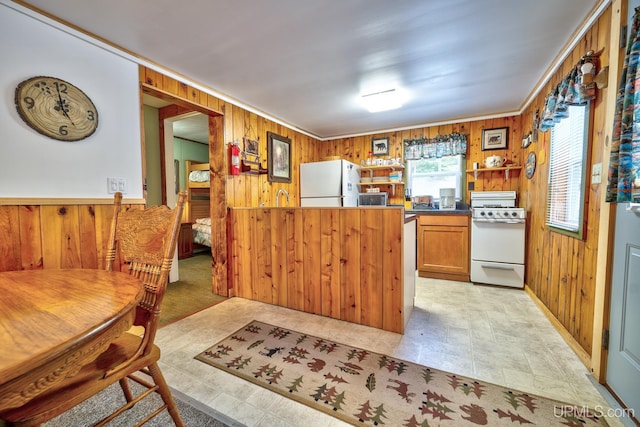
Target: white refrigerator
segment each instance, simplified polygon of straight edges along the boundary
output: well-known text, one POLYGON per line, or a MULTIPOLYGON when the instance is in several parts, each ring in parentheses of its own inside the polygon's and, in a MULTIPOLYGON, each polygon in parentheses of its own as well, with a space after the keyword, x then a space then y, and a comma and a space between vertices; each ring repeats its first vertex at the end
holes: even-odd
POLYGON ((344 160, 331 160, 327 161, 300 164, 300 171, 301 207, 322 207, 357 206, 358 202, 360 175, 360 169, 358 165, 344 160))

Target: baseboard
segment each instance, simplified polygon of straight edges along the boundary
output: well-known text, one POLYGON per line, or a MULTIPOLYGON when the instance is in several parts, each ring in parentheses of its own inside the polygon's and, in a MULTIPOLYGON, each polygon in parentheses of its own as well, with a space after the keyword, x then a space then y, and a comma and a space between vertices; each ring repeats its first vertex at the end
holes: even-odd
POLYGON ((579 358, 589 371, 593 372, 591 361, 591 357, 582 347, 546 306, 535 294, 529 286, 525 284, 525 291, 545 315, 565 341, 579 358))

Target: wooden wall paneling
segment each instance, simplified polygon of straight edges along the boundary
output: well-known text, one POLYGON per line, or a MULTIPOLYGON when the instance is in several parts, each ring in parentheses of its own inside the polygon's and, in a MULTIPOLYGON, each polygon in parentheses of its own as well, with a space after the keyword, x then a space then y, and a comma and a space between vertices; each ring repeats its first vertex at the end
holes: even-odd
POLYGON ((225 177, 227 168, 224 155, 225 151, 224 139, 224 116, 209 116, 209 127, 210 141, 209 145, 210 185, 210 213, 212 230, 211 243, 212 265, 212 289, 215 294, 224 296, 228 295, 228 279, 227 275, 228 267, 227 205, 226 182, 225 177))
POLYGON ((78 206, 71 206, 56 205, 52 206, 42 206, 41 211, 42 215, 43 265, 45 269, 56 268, 81 268, 81 262, 80 251, 78 206))
POLYGON ((340 211, 340 226, 345 237, 341 244, 341 271, 340 275, 342 296, 341 297, 341 319, 357 323, 361 322, 361 298, 360 285, 361 281, 360 262, 361 251, 360 232, 361 228, 360 213, 358 209, 345 209, 340 211))
POLYGON ((162 75, 161 86, 163 90, 175 96, 180 97, 180 91, 179 87, 180 85, 178 81, 166 75, 162 75))
POLYGON ((571 268, 571 286, 569 290, 568 301, 568 322, 566 325, 567 330, 575 337, 576 328, 578 323, 576 319, 576 314, 579 308, 577 303, 578 301, 576 297, 579 285, 581 279, 580 275, 581 269, 579 268, 580 252, 580 246, 578 241, 574 239, 571 246, 571 257, 573 261, 571 268))
POLYGON ((248 221, 246 226, 238 224, 240 228, 245 228, 246 232, 246 242, 245 250, 241 252, 243 256, 242 264, 246 265, 245 269, 249 270, 251 273, 248 278, 245 274, 243 280, 239 285, 245 289, 241 296, 254 300, 260 301, 260 293, 258 287, 260 280, 258 276, 258 247, 256 242, 258 238, 257 223, 257 214, 256 210, 248 210, 248 221))
POLYGON ((232 217, 233 264, 234 294, 239 297, 252 298, 251 286, 254 281, 253 275, 251 244, 250 236, 251 224, 251 218, 250 211, 244 210, 232 210, 232 217))
POLYGON ((242 250, 240 235, 242 231, 240 227, 240 220, 241 212, 238 210, 230 209, 228 220, 229 226, 229 232, 228 236, 229 240, 230 254, 228 274, 229 284, 229 296, 239 296, 243 291, 241 288, 241 267, 240 263, 242 250))
POLYGON ((21 269, 39 269, 43 268, 43 248, 41 218, 41 206, 21 206, 19 207, 14 207, 19 216, 19 232, 6 240, 9 243, 15 244, 15 238, 19 239, 19 243, 15 246, 19 250, 19 265, 21 269))
POLYGON ((388 212, 383 223, 384 228, 383 235, 382 274, 381 278, 382 312, 384 314, 382 328, 388 330, 403 331, 405 314, 403 311, 404 304, 403 300, 404 292, 404 273, 403 269, 406 260, 403 251, 403 240, 404 222, 403 211, 399 210, 395 210, 392 212, 388 212), (401 262, 397 263, 398 255, 400 255, 401 262))
POLYGON ((94 234, 97 258, 97 269, 106 269, 106 255, 110 233, 110 228, 113 217, 113 205, 93 205, 94 215, 94 223, 95 229, 94 234))
POLYGON ((581 314, 579 342, 587 353, 591 354, 592 348, 593 323, 594 319, 595 274, 596 256, 596 249, 589 244, 585 246, 584 262, 585 267, 584 278, 580 292, 581 300, 581 314))
POLYGON ((303 213, 302 209, 287 210, 286 234, 287 232, 287 269, 288 299, 289 307, 294 309, 303 310, 305 305, 304 282, 304 255, 305 247, 304 240, 296 236, 305 236, 303 213))
POLYGON ((87 268, 94 269, 98 268, 98 260, 97 256, 98 251, 96 239, 96 226, 94 205, 79 206, 79 232, 80 254, 82 268, 87 268))
POLYGON ((222 111, 221 105, 221 101, 216 97, 212 95, 208 94, 207 95, 203 97, 202 95, 206 95, 202 93, 201 97, 201 101, 207 108, 212 109, 218 111, 222 111))
POLYGON ((271 277, 273 284, 273 289, 274 293, 273 304, 288 307, 288 293, 287 291, 289 286, 287 273, 289 265, 287 245, 287 240, 288 236, 287 231, 287 223, 289 215, 289 210, 281 209, 275 209, 271 211, 271 224, 269 228, 272 230, 271 235, 271 277))
POLYGON ((573 239, 567 238, 563 238, 561 244, 560 255, 565 264, 562 269, 560 269, 559 274, 558 313, 558 319, 565 325, 569 325, 570 301, 571 275, 571 265, 573 261, 571 258, 571 244, 573 239))
POLYGON ((256 289, 253 294, 257 293, 257 300, 272 304, 277 300, 277 295, 274 295, 272 276, 271 243, 272 228, 271 227, 271 209, 258 209, 254 211, 256 216, 255 227, 253 231, 253 246, 252 257, 255 261, 256 273, 254 280, 256 289))
MULTIPOLYGON (((526 197, 521 201, 528 212, 528 220, 531 225, 527 241, 528 248, 526 282, 534 294, 553 314, 584 352, 591 354, 592 349, 594 306, 597 244, 601 198, 601 184, 591 185, 586 193, 585 212, 585 237, 581 240, 558 234, 548 229, 545 224, 548 165, 548 159, 542 164, 538 163, 533 180, 520 180, 519 192, 526 197), (549 259, 549 254, 559 260, 549 259), (542 263, 537 261, 542 254, 542 263)), ((537 107, 541 112, 545 97, 573 67, 588 50, 597 51, 607 46, 610 30, 611 8, 608 9, 578 42, 573 50, 532 103, 525 115, 531 115, 537 107)), ((598 90, 596 100, 591 103, 590 151, 586 164, 588 177, 593 163, 602 162, 605 128, 605 101, 607 89, 598 90)), ((539 133, 538 141, 526 150, 522 150, 521 158, 523 162, 527 154, 532 151, 538 153, 544 145, 548 154, 550 147, 550 132, 539 133)), ((607 66, 608 50, 600 58, 600 66, 607 66)), ((522 116, 521 123, 528 123, 528 117, 522 116)))
POLYGON ((360 274, 361 298, 361 322, 366 325, 381 328, 383 324, 382 320, 383 308, 383 299, 382 287, 384 278, 383 273, 383 264, 382 259, 384 244, 387 243, 383 227, 383 211, 380 209, 360 209, 361 225, 361 270, 360 274))
POLYGON ((340 279, 340 260, 341 256, 340 247, 340 221, 338 209, 324 209, 320 211, 321 219, 321 255, 320 253, 321 279, 320 283, 321 289, 321 314, 324 316, 340 319, 341 298, 340 279))
POLYGON ((15 206, 0 206, 0 233, 3 237, 0 241, 0 271, 12 271, 21 269, 21 256, 19 208, 15 206))
POLYGON ((308 210, 304 208, 303 213, 304 245, 303 270, 304 311, 316 314, 322 314, 321 271, 321 233, 322 227, 320 210, 316 209, 308 210))

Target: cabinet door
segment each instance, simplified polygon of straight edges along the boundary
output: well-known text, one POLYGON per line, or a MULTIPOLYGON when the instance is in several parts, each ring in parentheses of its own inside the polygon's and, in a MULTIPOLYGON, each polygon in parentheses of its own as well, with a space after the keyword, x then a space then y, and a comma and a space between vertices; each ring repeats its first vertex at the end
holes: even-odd
MULTIPOLYGON (((441 273, 455 276, 450 278, 456 280, 468 280, 469 270, 469 232, 468 227, 456 226, 422 225, 419 228, 418 245, 418 269, 422 272, 428 272, 441 273)), ((437 277, 446 278, 446 276, 432 276, 437 277)))

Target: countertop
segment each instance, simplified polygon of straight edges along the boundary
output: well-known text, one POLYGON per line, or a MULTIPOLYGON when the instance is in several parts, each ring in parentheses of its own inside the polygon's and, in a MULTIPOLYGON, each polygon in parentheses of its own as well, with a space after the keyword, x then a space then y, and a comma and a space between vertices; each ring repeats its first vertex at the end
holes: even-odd
POLYGON ((456 202, 456 209, 452 210, 440 210, 437 208, 421 207, 417 208, 405 209, 405 214, 426 215, 470 215, 471 211, 468 204, 461 202, 456 202))
POLYGON ((415 210, 411 209, 405 210, 405 214, 422 215, 470 215, 472 210, 468 209, 443 210, 435 209, 419 209, 415 210))

